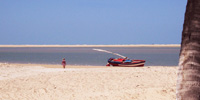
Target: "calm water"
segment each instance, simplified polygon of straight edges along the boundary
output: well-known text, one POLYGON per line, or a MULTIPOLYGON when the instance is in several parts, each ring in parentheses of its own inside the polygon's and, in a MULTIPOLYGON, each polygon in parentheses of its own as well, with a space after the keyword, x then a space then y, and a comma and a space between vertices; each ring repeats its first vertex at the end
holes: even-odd
MULTIPOLYGON (((106 65, 107 61, 108 58, 113 57, 119 57, 114 55, 106 53, 96 51, 92 50, 94 48, 86 47, 74 47, 76 48, 70 47, 46 47, 34 48, 36 47, 22 48, 1 48, 0 46, 0 62, 15 63, 29 63, 50 64, 61 64, 62 58, 66 58, 67 64, 74 65, 106 65)), ((100 48, 96 48, 98 49, 102 49, 114 52, 128 57, 132 59, 142 59, 146 60, 146 61, 145 65, 148 66, 152 66, 150 65, 157 66, 176 66, 178 65, 179 55, 180 48, 178 47, 104 47, 100 48)))

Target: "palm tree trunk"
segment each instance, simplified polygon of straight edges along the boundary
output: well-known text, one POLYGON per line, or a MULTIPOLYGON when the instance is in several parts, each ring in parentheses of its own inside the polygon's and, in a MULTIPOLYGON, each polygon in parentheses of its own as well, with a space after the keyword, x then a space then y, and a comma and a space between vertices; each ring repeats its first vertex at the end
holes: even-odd
POLYGON ((185 18, 183 28, 182 36, 181 49, 179 63, 178 75, 177 86, 177 100, 200 100, 200 0, 188 0, 188 1, 186 9, 185 18))

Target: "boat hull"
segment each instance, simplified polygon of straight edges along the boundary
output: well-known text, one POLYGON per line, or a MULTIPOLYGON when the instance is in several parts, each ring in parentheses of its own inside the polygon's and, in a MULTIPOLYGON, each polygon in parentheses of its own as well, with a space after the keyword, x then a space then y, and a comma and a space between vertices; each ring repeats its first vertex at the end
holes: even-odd
POLYGON ((127 62, 123 59, 109 59, 108 62, 107 66, 111 66, 110 65, 114 66, 118 67, 116 66, 123 67, 143 67, 145 64, 145 60, 132 60, 129 62, 127 62))

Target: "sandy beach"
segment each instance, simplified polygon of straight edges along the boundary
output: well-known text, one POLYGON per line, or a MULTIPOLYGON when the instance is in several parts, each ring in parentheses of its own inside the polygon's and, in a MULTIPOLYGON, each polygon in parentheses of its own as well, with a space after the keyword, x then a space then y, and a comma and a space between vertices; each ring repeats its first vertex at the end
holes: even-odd
POLYGON ((150 66, 131 68, 116 67, 94 66, 69 66, 65 69, 58 65, 47 65, 21 64, 12 64, 0 63, 0 100, 175 100, 176 82, 176 73, 177 67, 157 66, 150 66))

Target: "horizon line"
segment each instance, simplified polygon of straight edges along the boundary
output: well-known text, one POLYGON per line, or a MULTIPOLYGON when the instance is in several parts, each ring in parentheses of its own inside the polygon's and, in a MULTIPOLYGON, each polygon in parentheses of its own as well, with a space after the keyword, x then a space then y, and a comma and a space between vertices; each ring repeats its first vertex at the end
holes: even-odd
POLYGON ((105 45, 93 45, 83 44, 69 45, 61 45, 57 44, 53 45, 34 45, 24 44, 22 45, 0 45, 0 47, 179 47, 182 45, 178 44, 119 44, 109 45, 111 44, 105 45))

